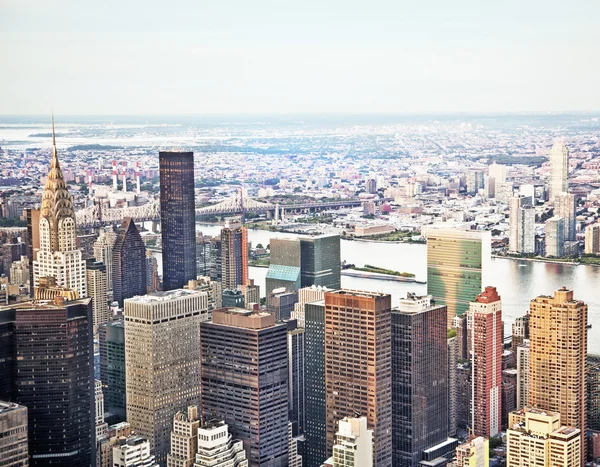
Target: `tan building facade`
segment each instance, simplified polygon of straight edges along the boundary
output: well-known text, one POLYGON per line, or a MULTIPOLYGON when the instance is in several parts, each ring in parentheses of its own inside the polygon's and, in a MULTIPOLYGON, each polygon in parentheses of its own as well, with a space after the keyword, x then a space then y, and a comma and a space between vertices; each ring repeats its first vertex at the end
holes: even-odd
MULTIPOLYGON (((529 405, 535 408, 559 413, 562 424, 579 429, 581 434, 585 432, 586 416, 585 361, 587 350, 587 319, 588 307, 584 302, 574 299, 573 292, 564 288, 555 291, 553 296, 539 296, 530 302, 530 346, 529 365, 530 369, 529 388, 529 405)), ((581 444, 581 456, 583 464, 583 444, 581 444)))
POLYGON ((200 406, 200 323, 208 318, 208 299, 206 293, 179 289, 172 291, 137 297, 125 300, 124 314, 125 328, 125 349, 127 418, 134 432, 150 441, 152 451, 161 465, 165 465, 170 446, 170 434, 174 414, 180 410, 186 410, 189 405, 200 406))
POLYGON ((182 411, 177 412, 173 419, 173 430, 171 434, 171 447, 170 452, 167 458, 167 467, 193 467, 198 445, 198 430, 200 423, 198 416, 198 406, 190 406, 187 410, 187 414, 182 411))
POLYGON ((391 352, 391 295, 385 294, 346 290, 325 293, 325 373, 327 449, 330 453, 334 444, 339 420, 345 417, 359 415, 367 417, 368 425, 374 432, 374 466, 379 467, 392 467, 391 352))

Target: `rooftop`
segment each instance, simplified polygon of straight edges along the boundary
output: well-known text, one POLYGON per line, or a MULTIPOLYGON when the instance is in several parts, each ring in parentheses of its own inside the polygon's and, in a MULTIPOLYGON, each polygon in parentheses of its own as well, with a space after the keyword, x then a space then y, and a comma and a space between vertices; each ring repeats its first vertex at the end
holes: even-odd
POLYGON ((177 289, 169 291, 162 291, 140 296, 135 296, 126 300, 127 302, 134 303, 155 303, 171 301, 179 298, 183 298, 203 293, 195 290, 181 289, 177 289))

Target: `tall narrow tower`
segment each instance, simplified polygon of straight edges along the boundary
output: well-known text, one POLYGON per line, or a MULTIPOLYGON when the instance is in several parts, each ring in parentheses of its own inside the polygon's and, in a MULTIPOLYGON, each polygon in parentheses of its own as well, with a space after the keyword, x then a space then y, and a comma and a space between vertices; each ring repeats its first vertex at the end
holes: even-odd
POLYGON ((39 225, 39 238, 40 244, 36 259, 33 263, 34 273, 33 278, 35 287, 39 286, 40 278, 47 277, 54 277, 57 285, 79 292, 79 297, 87 297, 86 270, 86 265, 81 252, 77 247, 77 240, 76 219, 71 196, 68 191, 59 163, 55 139, 54 120, 52 116, 52 131, 53 137, 52 152, 50 168, 42 197, 39 225))
POLYGON ((550 152, 549 160, 550 164, 549 185, 549 200, 554 203, 556 199, 561 193, 568 191, 568 160, 569 152, 564 143, 559 141, 554 144, 550 152))

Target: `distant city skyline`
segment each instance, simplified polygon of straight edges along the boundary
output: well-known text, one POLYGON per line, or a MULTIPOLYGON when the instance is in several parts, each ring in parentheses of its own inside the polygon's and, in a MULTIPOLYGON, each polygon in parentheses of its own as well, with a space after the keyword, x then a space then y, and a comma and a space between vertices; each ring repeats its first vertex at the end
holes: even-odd
POLYGON ((306 112, 358 113, 572 111, 600 109, 600 97, 596 84, 600 78, 600 63, 594 60, 600 36, 595 20, 600 13, 600 3, 582 0, 570 2, 514 1, 492 4, 466 0, 459 5, 438 0, 422 3, 380 1, 370 2, 281 3, 228 1, 203 5, 182 0, 173 3, 108 1, 86 6, 71 0, 53 2, 5 0, 0 7, 0 59, 6 72, 0 76, 1 115, 47 114, 52 109, 61 115, 139 114, 301 113, 306 112))

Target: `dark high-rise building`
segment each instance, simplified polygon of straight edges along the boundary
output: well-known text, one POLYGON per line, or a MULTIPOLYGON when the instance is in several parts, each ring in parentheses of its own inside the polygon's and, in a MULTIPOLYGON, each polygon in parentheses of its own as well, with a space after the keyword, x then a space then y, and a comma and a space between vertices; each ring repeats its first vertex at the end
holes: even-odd
POLYGON ((301 247, 301 287, 308 287, 312 285, 322 286, 334 289, 340 289, 341 283, 340 235, 322 235, 311 237, 300 237, 301 247))
POLYGON ((28 425, 30 466, 60 466, 69 467, 93 465, 94 459, 92 448, 94 444, 94 395, 91 299, 85 299, 68 301, 63 297, 57 297, 52 301, 22 303, 0 309, 0 322, 4 333, 3 341, 10 339, 14 358, 12 362, 0 361, 0 374, 6 374, 6 367, 12 366, 11 388, 12 400, 28 408, 28 425))
POLYGON ((198 232, 196 236, 196 276, 210 276, 211 266, 211 237, 207 237, 203 236, 201 232, 198 232))
POLYGON ((305 345, 305 332, 303 328, 298 328, 296 320, 291 320, 287 322, 288 328, 288 355, 289 379, 288 404, 289 414, 289 420, 292 425, 292 436, 296 437, 302 435, 304 431, 305 421, 305 373, 304 369, 305 345))
POLYGON ((202 396, 203 415, 206 419, 217 417, 225 421, 236 438, 241 439, 248 454, 249 467, 288 467, 288 372, 287 327, 286 323, 276 324, 272 314, 234 308, 213 311, 212 322, 203 322, 201 328, 202 396))
POLYGON ((305 420, 305 434, 306 444, 303 459, 305 467, 320 467, 328 455, 326 444, 326 406, 325 399, 326 395, 325 386, 325 302, 323 300, 305 304, 305 420))
POLYGON ((244 295, 242 291, 237 289, 233 290, 225 289, 222 293, 222 307, 227 308, 233 307, 238 308, 245 308, 245 299, 244 295))
POLYGON ((267 307, 269 312, 275 314, 276 320, 286 320, 291 318, 291 314, 294 309, 295 304, 298 303, 298 291, 288 292, 283 288, 280 289, 275 289, 267 295, 267 307))
POLYGON ((218 238, 212 238, 210 242, 210 279, 220 283, 222 278, 222 245, 220 237, 218 238))
POLYGON ((122 306, 125 299, 140 295, 146 295, 146 250, 145 245, 134 222, 131 218, 125 218, 122 225, 118 231, 115 243, 113 249, 113 284, 114 300, 122 306))
POLYGON ((28 423, 27 408, 14 403, 0 401, 0 462, 3 467, 23 467, 29 465, 28 444, 28 423))
POLYGON ((221 259, 222 275, 221 280, 223 289, 235 289, 240 285, 248 285, 248 246, 247 229, 238 223, 228 223, 221 231, 221 259))
POLYGON ((399 308, 392 311, 392 429, 393 463, 394 467, 416 467, 423 461, 429 462, 454 452, 457 442, 448 438, 448 374, 447 311, 446 307, 432 305, 430 296, 418 296, 409 293, 406 299, 400 300, 399 308))
MULTIPOLYGON (((339 420, 344 417, 366 416, 374 435, 373 446, 374 467, 392 467, 392 376, 391 353, 391 296, 386 294, 345 290, 325 293, 325 369, 327 448, 330 452, 334 444, 339 420)), ((444 420, 447 426, 447 415, 443 414, 444 420)))
POLYGON ((40 248, 39 227, 40 209, 26 209, 27 223, 27 254, 29 262, 30 288, 30 297, 33 297, 34 293, 34 276, 33 278, 34 270, 33 264, 36 257, 35 251, 40 248))
POLYGON ((159 156, 161 220, 163 263, 163 289, 167 291, 182 288, 188 281, 196 278, 196 245, 195 220, 194 167, 194 159, 193 152, 168 152, 160 151, 159 156))
POLYGON ((122 319, 99 326, 99 333, 100 359, 100 378, 103 384, 104 401, 105 411, 105 417, 110 424, 118 423, 126 420, 126 395, 125 346, 124 323, 122 319))
POLYGON ((597 431, 600 431, 600 356, 596 355, 588 355, 586 361, 586 384, 587 388, 586 401, 587 406, 586 409, 587 414, 586 415, 589 429, 597 431))

